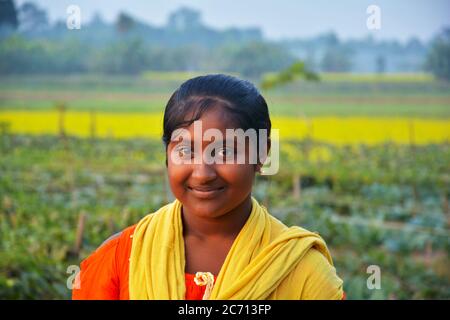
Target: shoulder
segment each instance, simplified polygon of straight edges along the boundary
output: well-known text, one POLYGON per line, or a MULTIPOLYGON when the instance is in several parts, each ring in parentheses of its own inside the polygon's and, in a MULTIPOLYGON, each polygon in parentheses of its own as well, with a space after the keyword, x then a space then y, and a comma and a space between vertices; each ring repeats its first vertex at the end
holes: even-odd
POLYGON ((134 231, 136 227, 136 224, 126 228, 123 230, 112 235, 108 238, 98 247, 97 251, 101 249, 105 246, 116 246, 120 243, 124 241, 128 241, 128 239, 132 238, 134 231))
POLYGON ((338 300, 343 298, 342 280, 337 276, 335 268, 323 254, 315 248, 310 248, 286 278, 282 281, 272 297, 273 299, 288 299, 309 300, 338 300), (291 295, 287 298, 284 296, 283 292, 291 292, 296 294, 291 295))
POLYGON ((116 262, 124 255, 127 255, 127 251, 131 250, 131 242, 136 225, 132 225, 106 239, 89 257, 82 262, 82 267, 96 262, 103 262, 113 260, 116 262))
POLYGON ((79 288, 73 288, 73 299, 112 299, 117 298, 121 273, 127 265, 128 256, 131 249, 131 238, 135 228, 135 224, 110 237, 103 242, 92 254, 82 261, 80 265, 79 282, 79 288))
POLYGON ((323 253, 316 249, 312 248, 305 255, 298 264, 296 270, 297 277, 301 272, 303 276, 304 286, 302 294, 302 299, 342 299, 343 295, 343 281, 338 276, 335 268, 325 256, 323 253))

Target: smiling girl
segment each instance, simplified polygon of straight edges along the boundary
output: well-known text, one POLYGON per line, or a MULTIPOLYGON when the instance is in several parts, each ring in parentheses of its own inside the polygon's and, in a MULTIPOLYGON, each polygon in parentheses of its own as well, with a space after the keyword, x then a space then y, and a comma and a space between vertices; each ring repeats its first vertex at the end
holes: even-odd
POLYGON ((342 280, 338 277, 325 243, 319 235, 296 226, 288 227, 271 215, 251 194, 256 173, 260 173, 271 145, 270 138, 254 141, 247 139, 239 145, 234 135, 230 144, 229 130, 265 132, 270 137, 271 123, 266 102, 256 88, 249 82, 225 75, 206 75, 188 80, 177 89, 168 102, 164 112, 163 139, 166 149, 166 163, 169 183, 176 200, 143 218, 139 222, 108 239, 90 256, 82 262, 78 286, 73 289, 73 299, 343 299, 342 280), (213 132, 215 138, 205 138, 206 132, 213 132), (250 161, 253 154, 258 154, 256 162, 250 161), (235 161, 240 157, 246 161, 235 161))

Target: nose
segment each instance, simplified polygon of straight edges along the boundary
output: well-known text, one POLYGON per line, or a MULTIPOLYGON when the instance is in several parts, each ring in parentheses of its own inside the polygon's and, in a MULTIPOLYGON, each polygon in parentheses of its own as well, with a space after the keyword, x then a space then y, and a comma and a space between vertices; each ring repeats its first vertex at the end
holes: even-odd
POLYGON ((197 185, 206 184, 216 179, 217 178, 217 174, 214 165, 208 164, 203 161, 202 162, 201 164, 194 164, 193 166, 193 170, 191 176, 191 180, 197 185))

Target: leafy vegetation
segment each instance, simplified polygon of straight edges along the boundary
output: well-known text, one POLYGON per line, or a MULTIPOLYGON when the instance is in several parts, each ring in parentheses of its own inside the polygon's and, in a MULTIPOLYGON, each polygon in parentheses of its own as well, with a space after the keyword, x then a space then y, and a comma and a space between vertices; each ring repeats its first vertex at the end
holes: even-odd
MULTIPOLYGON (((268 206, 273 214, 288 224, 297 224, 320 233, 326 240, 332 251, 338 273, 345 281, 345 289, 350 299, 371 298, 449 298, 448 254, 450 247, 449 216, 448 209, 450 148, 446 144, 417 147, 388 145, 378 146, 339 147, 308 141, 290 141, 305 157, 294 157, 282 150, 282 169, 278 175, 271 177, 258 176, 253 195, 268 206), (380 266, 382 273, 382 289, 373 291, 366 288, 367 266, 374 264, 380 266), (328 150, 334 156, 326 161, 311 154, 311 145, 328 150)), ((3 134, 1 138, 0 183, 1 204, 0 209, 0 297, 5 298, 69 298, 70 292, 66 287, 68 275, 67 268, 89 254, 110 235, 138 221, 140 217, 157 209, 171 199, 165 176, 163 148, 159 140, 145 139, 124 140, 60 138, 56 136, 24 136, 3 134), (77 237, 80 217, 86 217, 82 230, 81 246, 77 237)))

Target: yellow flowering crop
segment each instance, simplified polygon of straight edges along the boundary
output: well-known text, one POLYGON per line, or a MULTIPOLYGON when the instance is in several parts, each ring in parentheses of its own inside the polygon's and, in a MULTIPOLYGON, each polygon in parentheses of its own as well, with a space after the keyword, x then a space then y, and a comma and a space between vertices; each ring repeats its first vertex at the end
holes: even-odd
MULTIPOLYGON (((301 139, 307 137, 337 145, 362 143, 369 144, 383 143, 388 141, 401 144, 412 143, 418 144, 439 143, 450 141, 450 121, 445 119, 394 118, 382 117, 314 117, 310 118, 272 117, 272 128, 280 129, 280 138, 301 139)), ((139 137, 161 138, 162 133, 162 113, 112 113, 98 112, 93 115, 88 112, 80 112, 70 111, 65 113, 62 123, 66 134, 82 137, 89 137, 94 130, 96 137, 128 138, 139 137)), ((20 111, 5 111, 0 113, 0 122, 9 123, 11 132, 25 134, 58 134, 61 125, 60 114, 55 111, 42 112, 20 111)))

